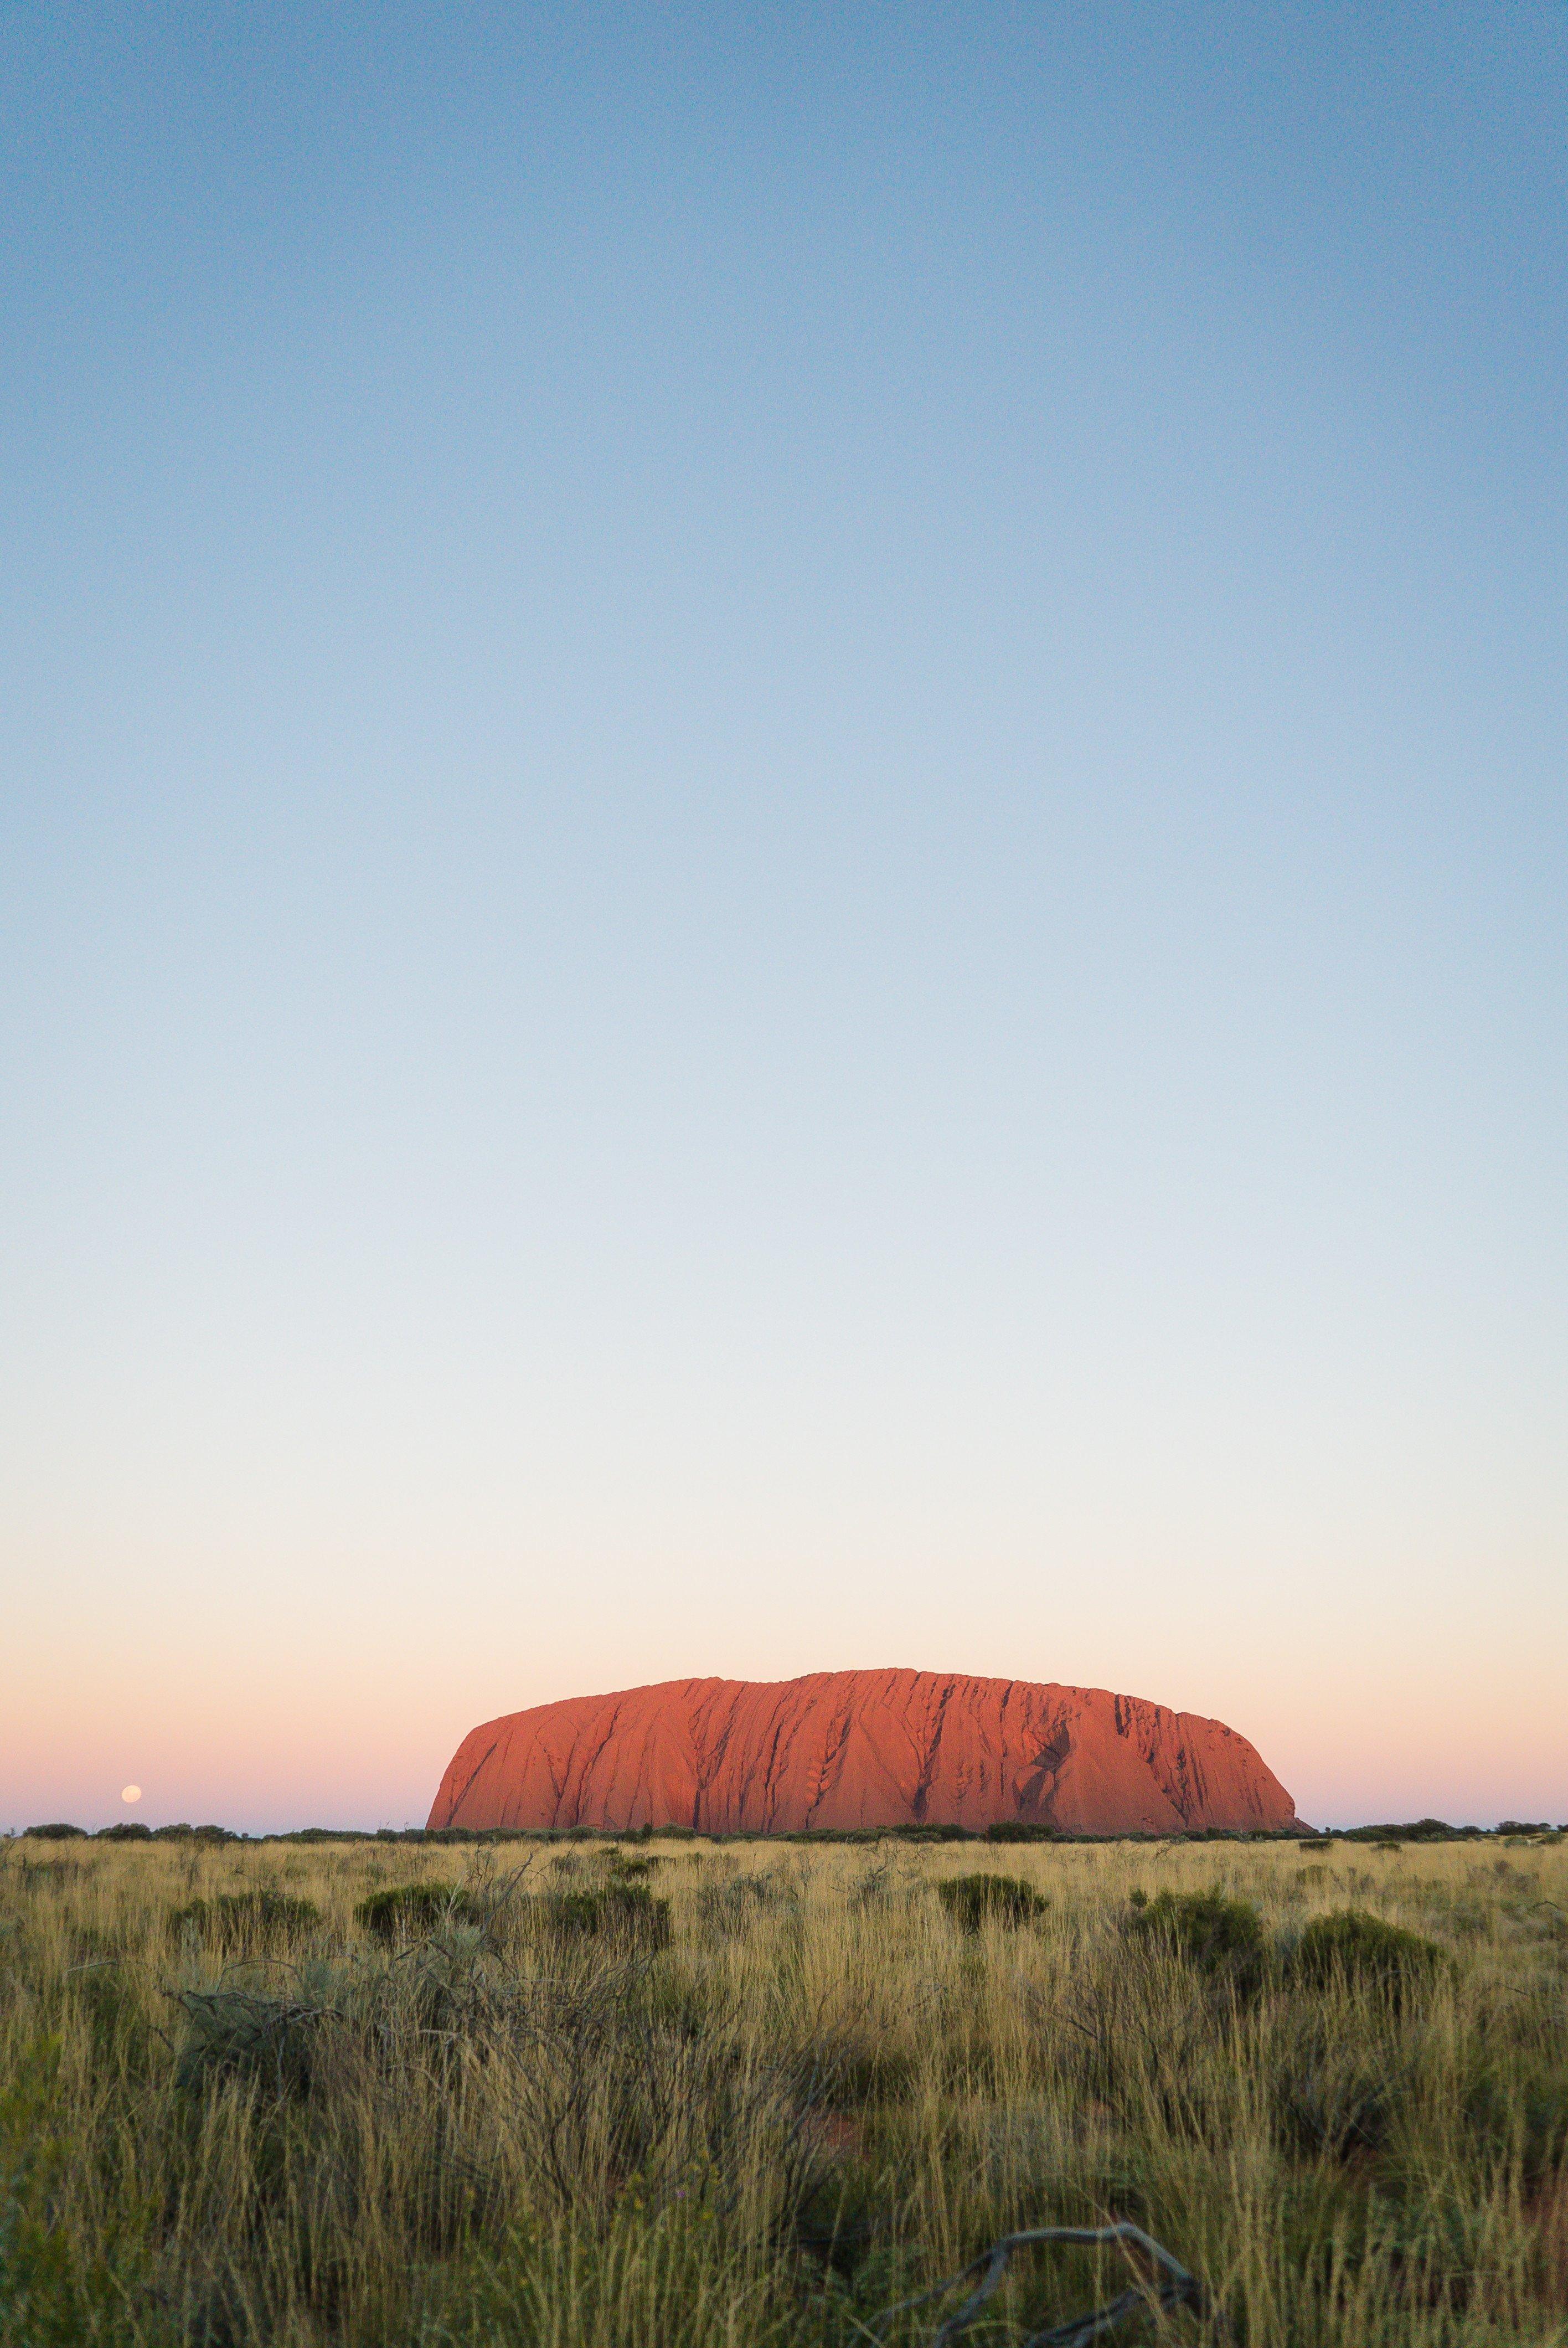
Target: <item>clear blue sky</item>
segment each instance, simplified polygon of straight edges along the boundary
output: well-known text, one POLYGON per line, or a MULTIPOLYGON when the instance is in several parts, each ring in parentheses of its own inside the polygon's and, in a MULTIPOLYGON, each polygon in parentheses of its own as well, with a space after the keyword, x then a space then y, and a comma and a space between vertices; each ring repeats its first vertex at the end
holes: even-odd
POLYGON ((133 1778, 147 1817, 417 1818, 462 1731, 526 1702, 656 1677, 897 1663, 1110 1685, 1227 1719, 1255 1740, 1311 1817, 1568 1815, 1568 10, 1559 6, 41 7, 0 10, 0 1202, 1 1820, 111 1818, 133 1778))

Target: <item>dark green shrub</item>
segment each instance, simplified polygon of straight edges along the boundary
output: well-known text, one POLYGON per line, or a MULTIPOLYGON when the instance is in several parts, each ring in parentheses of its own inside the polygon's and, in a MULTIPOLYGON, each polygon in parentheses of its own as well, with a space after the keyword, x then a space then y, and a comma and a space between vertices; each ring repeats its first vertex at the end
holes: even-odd
POLYGON ((1057 1829, 1047 1824, 1020 1820, 997 1821, 986 1829, 986 1839, 991 1843, 1016 1844, 1050 1842, 1058 1839, 1057 1829))
POLYGON ((1354 1983, 1368 1983, 1388 1992, 1399 2003, 1411 1992, 1430 1984, 1447 1961, 1439 1946, 1422 1936, 1362 1910, 1348 1910, 1315 1919, 1306 1926, 1289 1958, 1289 1973, 1294 1983, 1320 1989, 1341 1978, 1354 1983))
POLYGON ((358 1903, 354 1911, 356 1923, 372 1935, 387 1942, 425 1938, 443 1925, 470 1921, 468 1901, 459 1888, 440 1882, 418 1881, 374 1891, 358 1903))
POLYGON ((99 1830, 96 1838, 112 1840, 118 1842, 151 1840, 152 1829, 144 1823, 138 1821, 124 1821, 99 1830))
POLYGON ((193 1936, 226 1952, 255 1951, 285 1943, 315 1929, 321 1922, 320 1911, 311 1901, 284 1895, 269 1886, 254 1891, 219 1895, 210 1900, 198 1898, 170 1911, 169 1922, 171 1934, 193 1936))
POLYGON ((1526 2192, 1532 2196, 1547 2189, 1562 2176, 1568 2151, 1568 2072, 1561 2067, 1523 2082, 1495 2068, 1472 2080, 1464 2097, 1465 2124, 1474 2143, 1501 2156, 1517 2159, 1526 2192))
POLYGON ((224 1984, 210 1990, 170 1993, 186 2019, 186 2034, 178 2052, 175 2073, 177 2085, 193 2093, 228 2075, 253 2081, 279 2097, 309 2086, 313 2037, 319 2025, 333 2018, 329 2009, 292 1995, 224 1984))
POLYGON ((848 2280, 861 2268, 876 2241, 886 2234, 886 2213, 876 2195, 875 2179, 862 2161, 839 2159, 814 2186, 796 2218, 795 2239, 801 2249, 840 2277, 848 2280))
POLYGON ((1385 2148, 1398 2108, 1409 2091, 1409 2082, 1389 2067, 1386 2050, 1374 2040, 1359 2042, 1355 2034, 1309 2034, 1283 2071, 1278 2085, 1277 2125, 1283 2141, 1293 2150, 1343 2159, 1354 2152, 1377 2152, 1385 2148))
POLYGON ((620 1938, 649 1950, 667 1947, 671 1937, 670 1901, 653 1898, 643 1881, 617 1879, 600 1890, 546 1893, 534 1901, 535 1913, 549 1931, 569 1938, 594 1935, 620 1938))
POLYGON ((1248 1901, 1228 1899, 1216 1888, 1193 1893, 1161 1892, 1151 1902, 1134 1896, 1132 1927, 1139 1933, 1163 1939, 1206 1972, 1228 1972, 1237 1982, 1252 1987, 1262 1976, 1265 1938, 1259 1910, 1248 1901))
POLYGON ((979 1932, 989 1921, 1009 1928, 1023 1925, 1042 1913, 1050 1903, 1024 1880, 998 1874, 975 1873, 941 1879, 935 1885, 938 1898, 958 1928, 968 1932, 979 1932))
POLYGON ((87 1830, 75 1825, 62 1822, 56 1822, 28 1827, 23 1830, 24 1838, 49 1841, 61 1841, 87 1838, 87 1830))

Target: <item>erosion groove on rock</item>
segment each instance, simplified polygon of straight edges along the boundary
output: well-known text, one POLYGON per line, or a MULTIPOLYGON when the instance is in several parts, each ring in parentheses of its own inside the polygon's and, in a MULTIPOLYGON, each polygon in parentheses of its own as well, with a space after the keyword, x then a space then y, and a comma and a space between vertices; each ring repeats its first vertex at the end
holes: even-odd
POLYGON ((691 1679, 544 1704, 482 1725, 466 1736, 446 1770, 428 1818, 429 1827, 627 1829, 675 1823, 712 1833, 771 1833, 927 1823, 982 1828, 1002 1820, 1039 1821, 1069 1832, 1109 1834, 1214 1829, 1288 1829, 1296 1823, 1293 1801, 1247 1740, 1221 1723, 1103 1690, 894 1669, 815 1673, 778 1684, 691 1679))

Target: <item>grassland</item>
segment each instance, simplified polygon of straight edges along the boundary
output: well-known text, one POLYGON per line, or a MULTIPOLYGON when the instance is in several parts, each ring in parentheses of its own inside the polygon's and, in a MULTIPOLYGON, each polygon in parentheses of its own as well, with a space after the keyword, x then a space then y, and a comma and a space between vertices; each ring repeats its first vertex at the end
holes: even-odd
MULTIPOLYGON (((0 2344, 112 2343, 456 2347, 516 2341, 563 2348, 830 2348, 927 2342, 956 2300, 882 2313, 1016 2227, 1132 2217, 1204 2280, 1235 2340, 1260 2348, 1568 2342, 1568 1842, 1303 1850, 1288 1844, 796 1848, 759 1845, 457 1849, 10 1843, 0 1857, 0 2344), (1351 1908, 1422 1934, 1441 1954, 1378 1974, 1299 1957, 1310 1920, 1351 1908), (1210 1890, 1254 1908, 1258 1931, 1183 1934, 1169 1901, 1210 1890), (984 1869, 1024 1880, 1045 1904, 942 1901, 938 1879, 984 1869), (418 1876, 460 1895, 441 1902, 358 1921, 365 1899, 418 1876)), ((969 2338, 1020 2342, 1138 2280, 1117 2251, 1045 2250, 1020 2259, 969 2338)), ((1117 2337, 1195 2341, 1218 2334, 1193 2315, 1147 2313, 1117 2337)))

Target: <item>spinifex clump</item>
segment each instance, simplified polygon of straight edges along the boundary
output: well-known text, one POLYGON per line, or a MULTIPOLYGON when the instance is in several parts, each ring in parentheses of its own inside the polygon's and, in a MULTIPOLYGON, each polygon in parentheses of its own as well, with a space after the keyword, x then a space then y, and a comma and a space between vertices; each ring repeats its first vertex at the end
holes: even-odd
POLYGON ((1019 1879, 994 1873, 974 1873, 938 1880, 936 1887, 939 1900, 955 1922, 966 1932, 978 1932, 990 1921, 1007 1927, 1019 1927, 1043 1913, 1049 1903, 1033 1887, 1019 1879))
POLYGON ((1266 1949, 1263 1920, 1255 1904, 1226 1896, 1215 1887, 1194 1892, 1180 1893, 1165 1889, 1151 1901, 1134 1893, 1130 1921, 1134 1932, 1165 1941, 1202 1970, 1212 1972, 1223 1970, 1251 1982, 1260 1974, 1266 1949))
POLYGON ((425 1880, 391 1887, 371 1893, 355 1906, 355 1920, 362 1929, 379 1940, 390 1943, 418 1940, 444 1925, 469 1921, 470 1902, 463 1890, 449 1883, 425 1880))
POLYGON ((169 1932, 178 1939, 197 1941, 227 1954, 282 1949, 313 1931, 321 1923, 321 1910, 312 1901, 281 1893, 269 1884, 253 1890, 195 1899, 169 1910, 169 1932))
POLYGON ((1320 1989, 1341 1980, 1350 1984, 1372 1984, 1399 2003, 1434 1981, 1448 1961, 1433 1941, 1365 1910, 1349 1910, 1319 1916, 1305 1927, 1291 1953, 1288 1971, 1294 1982, 1320 1989))
POLYGON ((548 1931, 572 1937, 587 1935, 616 1938, 651 1950, 667 1946, 671 1937, 670 1904, 667 1899, 654 1897, 644 1881, 622 1876, 598 1889, 542 1894, 531 1903, 534 1914, 548 1931))

